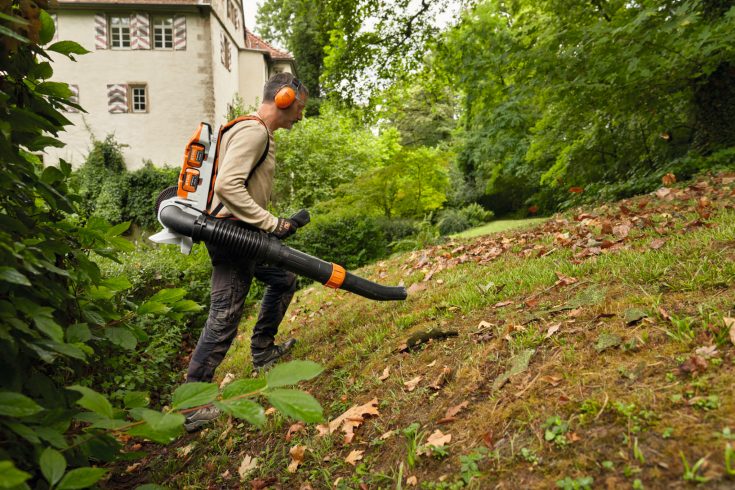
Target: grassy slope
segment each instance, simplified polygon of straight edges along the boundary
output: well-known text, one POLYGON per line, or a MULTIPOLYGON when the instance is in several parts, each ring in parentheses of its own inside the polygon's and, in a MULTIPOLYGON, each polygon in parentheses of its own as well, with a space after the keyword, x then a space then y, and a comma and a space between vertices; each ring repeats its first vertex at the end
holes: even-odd
MULTIPOLYGON (((733 179, 716 177, 698 189, 680 186, 673 200, 644 196, 613 205, 557 217, 536 228, 461 241, 393 258, 358 271, 361 275, 388 284, 403 282, 412 288, 407 302, 379 303, 317 286, 298 293, 282 332, 300 338, 293 357, 323 363, 326 371, 314 382, 304 385, 322 404, 330 420, 351 406, 377 398, 380 415, 365 420, 350 445, 343 445, 338 434, 319 438, 313 426, 284 441, 291 422, 272 414, 262 433, 242 423, 223 420, 213 428, 183 439, 142 464, 144 479, 177 488, 241 488, 237 469, 245 454, 257 457, 260 465, 244 479, 266 481, 274 488, 335 488, 377 488, 407 488, 407 478, 415 476, 420 488, 474 488, 553 488, 556 484, 590 477, 597 488, 686 488, 688 479, 708 478, 708 488, 733 488, 735 480, 725 472, 726 427, 735 430, 735 399, 732 392, 735 354, 723 319, 734 315, 735 221, 733 179), (400 353, 398 347, 409 335, 432 328, 458 331, 457 337, 431 342, 414 352, 400 353), (436 428, 453 436, 443 454, 412 458, 409 444, 421 444, 436 428), (527 350, 533 349, 528 367, 499 388, 495 380, 527 350), (304 462, 294 474, 288 472, 289 448, 298 443, 308 446, 304 462), (453 422, 438 424, 448 408, 468 402, 453 422), (598 353, 600 335, 620 339, 620 344, 598 353), (626 325, 625 313, 635 308, 647 313, 643 320, 626 325), (343 461, 354 449, 365 451, 356 467, 343 461), (446 367, 451 371, 438 390, 429 387, 446 367), (697 471, 686 475, 682 456, 690 466, 704 458, 697 471), (716 346, 714 355, 694 351, 702 346, 716 346), (404 382, 423 377, 411 392, 404 382), (414 423, 421 425, 412 435, 404 430, 414 423), (387 380, 378 378, 389 367, 387 380)), ((250 371, 248 332, 255 319, 250 317, 217 375, 250 371)))

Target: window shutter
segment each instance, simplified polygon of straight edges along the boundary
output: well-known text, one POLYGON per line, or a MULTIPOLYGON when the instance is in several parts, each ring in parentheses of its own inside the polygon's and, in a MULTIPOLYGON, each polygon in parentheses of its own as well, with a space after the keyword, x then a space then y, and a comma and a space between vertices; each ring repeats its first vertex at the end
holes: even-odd
POLYGON ((106 14, 95 14, 95 49, 100 50, 108 49, 107 21, 106 14))
POLYGON ((128 113, 127 90, 127 84, 107 84, 108 96, 108 109, 110 113, 128 113))
POLYGON ((186 37, 186 17, 182 15, 178 15, 174 17, 174 50, 185 50, 187 38, 186 37))
POLYGON ((131 48, 135 50, 145 50, 150 49, 150 28, 148 14, 133 14, 131 17, 131 48))

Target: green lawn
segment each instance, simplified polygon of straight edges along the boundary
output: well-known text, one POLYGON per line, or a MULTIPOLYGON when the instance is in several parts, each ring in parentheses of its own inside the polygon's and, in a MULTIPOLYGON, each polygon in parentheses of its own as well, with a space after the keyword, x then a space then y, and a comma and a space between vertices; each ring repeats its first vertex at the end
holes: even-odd
POLYGON ((535 225, 549 219, 544 217, 542 218, 533 218, 514 220, 497 220, 475 228, 470 229, 460 233, 453 235, 453 237, 460 238, 471 238, 479 236, 518 228, 522 227, 535 225))

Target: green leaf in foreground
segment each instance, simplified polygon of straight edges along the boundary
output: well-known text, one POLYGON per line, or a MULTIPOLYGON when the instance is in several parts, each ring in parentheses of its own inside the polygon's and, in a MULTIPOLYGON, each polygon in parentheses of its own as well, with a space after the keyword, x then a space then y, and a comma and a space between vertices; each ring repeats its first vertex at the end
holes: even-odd
POLYGON ((43 410, 44 409, 33 400, 19 393, 13 392, 0 392, 0 415, 3 415, 13 417, 25 417, 33 415, 43 410))
POLYGON ((194 382, 190 383, 186 383, 178 387, 173 394, 172 407, 173 410, 185 409, 202 405, 212 402, 216 397, 218 393, 218 389, 216 385, 212 383, 194 382))
POLYGON ((39 461, 42 474, 51 485, 56 484, 61 478, 63 476, 67 466, 64 456, 58 451, 52 448, 48 447, 42 453, 39 461))
POLYGON ((0 268, 0 280, 8 283, 17 284, 25 286, 31 286, 31 283, 26 276, 18 271, 14 268, 4 266, 0 268))
POLYGON ((323 370, 322 366, 314 362, 310 361, 297 360, 286 363, 277 365, 269 371, 266 377, 267 384, 269 388, 294 385, 301 381, 308 380, 313 378, 320 374, 323 370))
POLYGON ((237 418, 243 419, 258 427, 262 427, 265 422, 265 415, 263 407, 251 400, 244 398, 241 399, 227 400, 219 402, 215 402, 215 406, 221 410, 237 418))
POLYGON ((149 300, 150 301, 167 304, 171 304, 183 299, 186 295, 186 290, 179 288, 173 288, 169 289, 165 289, 161 290, 151 297, 149 300))
POLYGON ((82 394, 82 398, 76 401, 77 404, 91 411, 99 414, 111 419, 114 418, 113 409, 109 401, 104 396, 89 388, 81 386, 75 385, 67 388, 70 390, 76 391, 82 394))
POLYGON ((64 55, 75 54, 83 55, 90 52, 77 43, 73 41, 60 41, 53 44, 46 49, 49 51, 53 51, 64 55))
POLYGON ((140 412, 145 423, 134 427, 126 432, 130 435, 143 437, 156 442, 164 444, 169 443, 183 432, 184 416, 178 413, 168 413, 164 414, 150 409, 140 408, 140 412))
POLYGON ((104 476, 107 470, 100 468, 77 468, 67 473, 56 488, 59 490, 73 490, 87 488, 91 486, 104 476))
POLYGON ((318 401, 313 397, 307 393, 298 390, 278 389, 264 393, 271 404, 278 410, 285 415, 292 418, 306 422, 320 422, 323 418, 323 411, 318 401))
POLYGON ((8 460, 0 461, 0 488, 12 488, 20 485, 31 477, 31 475, 16 468, 13 462, 8 460))
POLYGON ((242 379, 234 381, 225 386, 222 392, 222 397, 224 400, 239 396, 256 392, 266 387, 266 381, 260 377, 255 379, 242 379))

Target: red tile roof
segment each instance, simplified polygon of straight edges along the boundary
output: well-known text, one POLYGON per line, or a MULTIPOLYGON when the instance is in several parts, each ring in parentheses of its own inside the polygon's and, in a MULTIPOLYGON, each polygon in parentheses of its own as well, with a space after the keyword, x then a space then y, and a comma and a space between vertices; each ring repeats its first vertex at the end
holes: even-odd
POLYGON ((281 60, 292 60, 293 58, 290 53, 275 48, 257 36, 246 28, 245 33, 245 47, 248 48, 267 52, 271 58, 281 60))

